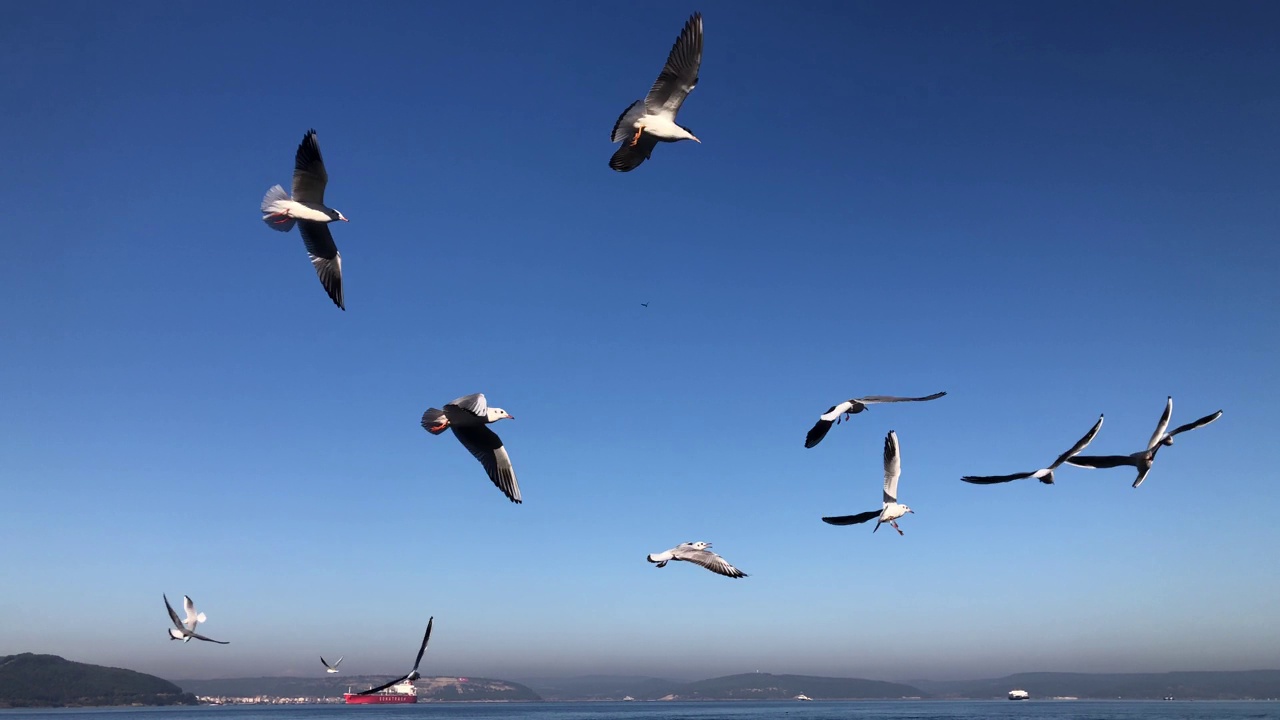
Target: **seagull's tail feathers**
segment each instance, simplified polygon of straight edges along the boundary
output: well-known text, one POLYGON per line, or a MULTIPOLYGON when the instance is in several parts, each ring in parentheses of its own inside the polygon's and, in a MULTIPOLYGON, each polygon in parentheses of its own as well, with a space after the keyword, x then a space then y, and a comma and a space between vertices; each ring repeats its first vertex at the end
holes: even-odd
POLYGON ((448 426, 448 422, 447 418, 442 410, 435 408, 429 408, 422 416, 421 424, 425 430, 434 435, 438 435, 445 431, 448 426))
POLYGON ((262 201, 261 210, 264 215, 263 220, 270 228, 283 232, 288 232, 293 228, 296 222, 293 218, 276 216, 285 210, 280 204, 290 199, 288 193, 278 184, 268 190, 262 201))
POLYGON ((630 140, 634 132, 634 123, 645 114, 644 100, 637 100, 626 109, 619 117, 611 133, 611 142, 617 143, 623 140, 630 140))

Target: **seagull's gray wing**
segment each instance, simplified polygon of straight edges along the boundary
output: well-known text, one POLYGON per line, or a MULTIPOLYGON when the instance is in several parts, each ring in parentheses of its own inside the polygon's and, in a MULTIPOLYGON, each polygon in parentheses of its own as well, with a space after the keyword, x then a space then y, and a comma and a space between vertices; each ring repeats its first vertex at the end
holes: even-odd
POLYGON ((857 398, 856 401, 865 404, 892 403, 897 402, 917 402, 935 400, 948 394, 945 391, 922 397, 906 397, 884 396, 869 396, 861 398, 857 398))
POLYGON ((1066 464, 1082 467, 1101 469, 1128 466, 1138 467, 1138 462, 1134 457, 1126 455, 1100 456, 1090 456, 1076 455, 1068 460, 1066 464))
POLYGON ((452 400, 448 405, 457 407, 478 416, 485 417, 487 410, 487 399, 483 393, 477 393, 465 396, 452 400))
POLYGON ((421 661, 427 647, 432 630, 434 617, 432 616, 429 620, 425 633, 410 676, 416 675, 421 661))
POLYGON ((713 551, 688 548, 682 545, 672 551, 675 559, 691 562, 701 566, 718 574, 733 578, 746 577, 746 574, 739 570, 713 551))
POLYGON ((703 25, 701 13, 694 13, 686 23, 674 44, 663 69, 644 100, 647 111, 656 115, 659 111, 665 111, 674 117, 689 94, 697 85, 703 45, 703 25))
POLYGON ((1211 414, 1181 426, 1168 433, 1168 436, 1171 437, 1186 431, 1197 429, 1213 422, 1222 416, 1222 409, 1211 414))
POLYGON ((356 695, 369 695, 374 694, 391 687, 403 681, 410 679, 413 673, 410 673, 380 686, 356 693, 356 695))
POLYGON ((649 158, 658 141, 651 134, 643 133, 635 145, 631 144, 630 139, 624 139, 622 143, 611 157, 609 163, 610 168, 620 172, 628 172, 636 168, 649 158))
POLYGON ((327 663, 322 656, 320 658, 323 666, 327 669, 335 669, 327 663))
POLYGON ((219 644, 229 644, 229 641, 217 641, 202 635, 194 632, 189 632, 190 636, 195 639, 214 643, 219 644))
POLYGON ((829 524, 840 526, 859 524, 863 523, 880 516, 882 510, 877 510, 846 516, 823 517, 822 520, 829 524))
POLYGON ((313 128, 305 136, 297 149, 292 187, 292 197, 296 202, 323 205, 325 188, 328 178, 317 140, 316 132, 313 128))
POLYGON ((1150 450, 1158 444, 1164 439, 1164 435, 1170 421, 1172 409, 1172 397, 1168 396, 1166 407, 1163 412, 1155 432, 1152 436, 1146 449, 1150 450))
POLYGON ((335 304, 341 309, 345 310, 343 297, 341 260, 327 223, 299 220, 298 226, 312 263, 325 290, 335 304))
POLYGON ((186 629, 183 623, 167 599, 167 595, 162 594, 169 615, 176 628, 186 631, 186 629))
POLYGON ((492 482, 514 503, 522 503, 521 495, 511 461, 499 437, 484 424, 470 425, 451 424, 454 434, 472 455, 481 462, 492 482))
POLYGON ((1100 414, 1098 421, 1092 427, 1071 449, 1059 456, 1049 468, 1050 470, 1055 469, 1068 460, 1077 455, 1091 443, 1103 424, 1104 416, 1100 414))
POLYGON ((962 481, 974 484, 994 484, 1008 482, 1015 480, 1024 479, 1030 477, 1035 474, 1035 471, 997 476, 965 476, 961 478, 962 481))
POLYGON ((884 449, 884 495, 883 499, 884 503, 897 502, 897 489, 901 468, 898 439, 894 431, 890 431, 885 438, 884 449))

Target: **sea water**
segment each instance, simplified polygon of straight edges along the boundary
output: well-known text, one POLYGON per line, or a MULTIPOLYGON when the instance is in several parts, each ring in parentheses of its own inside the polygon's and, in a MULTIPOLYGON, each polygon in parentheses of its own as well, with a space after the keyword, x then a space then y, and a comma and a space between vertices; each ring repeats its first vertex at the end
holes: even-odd
POLYGON ((423 703, 408 705, 238 705, 185 707, 0 710, 0 720, 123 720, 130 717, 146 720, 342 720, 504 720, 509 719, 548 720, 1055 720, 1280 720, 1280 701, 1020 701, 994 700, 988 701, 764 701, 714 702, 423 703))

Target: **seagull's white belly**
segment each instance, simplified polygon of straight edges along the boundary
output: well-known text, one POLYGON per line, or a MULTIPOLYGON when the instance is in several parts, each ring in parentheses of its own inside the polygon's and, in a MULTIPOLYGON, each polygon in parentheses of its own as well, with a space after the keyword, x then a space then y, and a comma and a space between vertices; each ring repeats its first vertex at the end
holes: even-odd
POLYGON ((671 117, 666 115, 644 115, 636 121, 635 127, 643 127, 644 131, 658 138, 675 139, 686 139, 688 135, 687 131, 677 125, 671 117))
POLYGON ((330 222, 334 220, 328 214, 293 200, 279 200, 272 203, 267 209, 268 214, 280 214, 300 220, 319 222, 330 222))
POLYGON ((891 520, 895 520, 904 516, 905 512, 904 506, 897 503, 891 503, 883 508, 880 518, 880 522, 888 522, 891 520))

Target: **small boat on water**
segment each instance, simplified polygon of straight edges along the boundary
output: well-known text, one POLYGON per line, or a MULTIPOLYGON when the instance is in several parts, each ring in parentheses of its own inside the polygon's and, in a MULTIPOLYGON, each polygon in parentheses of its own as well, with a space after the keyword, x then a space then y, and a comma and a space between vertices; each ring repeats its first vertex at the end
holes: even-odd
POLYGON ((404 681, 382 691, 371 694, 361 694, 349 692, 344 694, 345 704, 396 704, 417 703, 416 689, 412 681, 404 681))
POLYGON ((793 698, 798 701, 810 701, 813 699, 802 693, 798 695, 793 698))
POLYGON ((1015 689, 1008 692, 1008 700, 1029 700, 1029 694, 1027 691, 1019 689, 1015 689))

